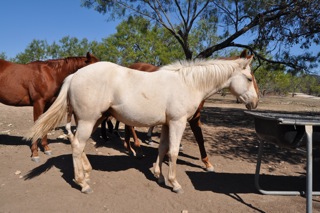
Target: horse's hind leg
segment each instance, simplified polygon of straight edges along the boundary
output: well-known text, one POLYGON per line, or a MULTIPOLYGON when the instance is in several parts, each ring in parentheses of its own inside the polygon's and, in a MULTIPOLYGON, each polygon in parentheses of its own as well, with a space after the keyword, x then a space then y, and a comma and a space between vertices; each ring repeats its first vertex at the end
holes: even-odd
POLYGON ((84 172, 84 176, 85 180, 89 185, 90 178, 90 174, 92 170, 92 167, 84 151, 82 154, 82 161, 84 172))
POLYGON ((146 143, 150 145, 153 143, 152 137, 152 133, 155 126, 151 126, 153 127, 149 127, 147 134, 147 136, 146 143))
POLYGON ((133 157, 136 156, 136 152, 135 151, 132 147, 130 141, 130 129, 131 127, 127 125, 125 125, 125 134, 124 147, 129 151, 129 155, 133 157))
POLYGON ((203 136, 202 131, 200 125, 200 117, 199 117, 196 119, 190 120, 189 122, 192 132, 193 132, 195 137, 200 151, 201 159, 205 166, 205 170, 208 171, 213 171, 214 169, 214 168, 210 162, 205 149, 203 136))
MULTIPOLYGON (((113 129, 113 134, 114 134, 118 137, 120 138, 121 137, 119 131, 119 126, 120 122, 117 120, 116 119, 116 123, 113 129)), ((111 119, 109 122, 112 124, 111 119)))
POLYGON ((85 121, 79 121, 77 128, 77 131, 75 136, 71 142, 72 148, 72 153, 74 169, 75 177, 74 181, 79 185, 81 186, 81 191, 84 193, 90 193, 93 191, 92 190, 88 184, 87 181, 89 178, 89 174, 91 170, 91 166, 84 152, 85 145, 91 134, 94 127, 95 122, 85 121))
POLYGON ((143 153, 141 148, 140 145, 140 140, 139 140, 135 131, 134 127, 126 125, 125 126, 125 146, 128 150, 130 154, 130 155, 134 156, 138 158, 142 158, 143 157, 143 153), (130 132, 132 136, 134 141, 134 145, 135 149, 132 148, 130 142, 130 132))
POLYGON ((39 162, 40 160, 39 161, 38 146, 38 141, 34 143, 32 143, 30 149, 31 147, 31 154, 32 152, 31 156, 31 160, 35 162, 39 162))
POLYGON ((161 135, 160 140, 158 151, 158 154, 156 162, 154 166, 154 176, 158 179, 158 183, 162 185, 165 181, 162 171, 162 164, 164 157, 167 153, 169 148, 169 127, 166 125, 162 125, 161 135))
MULTIPOLYGON (((104 140, 107 141, 109 140, 106 133, 106 127, 107 119, 104 119, 101 124, 101 135, 104 140)), ((110 132, 110 127, 109 130, 110 132)))
POLYGON ((210 162, 205 149, 204 142, 203 134, 202 132, 200 118, 200 111, 203 107, 204 102, 202 102, 191 120, 189 122, 191 129, 196 139, 200 152, 202 162, 205 164, 205 170, 208 171, 214 171, 214 168, 210 162))
MULTIPOLYGON (((39 118, 41 114, 43 114, 45 108, 45 104, 44 100, 38 100, 34 102, 33 109, 33 113, 34 121, 35 121, 39 118)), ((33 143, 31 146, 31 157, 32 161, 39 162, 38 145, 38 143, 33 143)), ((50 155, 51 155, 51 151, 48 145, 47 138, 47 136, 44 136, 41 140, 41 145, 43 149, 45 154, 50 155)))
MULTIPOLYGON (((73 109, 71 105, 69 103, 67 111, 67 123, 65 127, 66 128, 68 137, 73 137, 72 129, 71 128, 72 117, 73 113, 73 109)), ((76 121, 76 118, 75 119, 76 121)))

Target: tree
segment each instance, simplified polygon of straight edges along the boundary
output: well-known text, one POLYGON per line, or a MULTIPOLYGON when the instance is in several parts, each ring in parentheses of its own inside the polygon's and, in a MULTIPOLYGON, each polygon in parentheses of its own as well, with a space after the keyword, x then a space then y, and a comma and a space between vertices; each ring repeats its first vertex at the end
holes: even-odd
POLYGON ((20 63, 27 63, 33 61, 39 60, 43 60, 47 59, 47 53, 48 43, 44 40, 36 40, 34 39, 27 47, 23 53, 18 53, 14 60, 14 61, 20 63))
POLYGON ((243 0, 196 0, 180 1, 160 0, 156 1, 136 0, 127 1, 121 0, 82 0, 82 6, 89 8, 93 8, 97 11, 104 14, 108 14, 110 19, 129 16, 141 15, 145 17, 169 31, 174 38, 178 41, 184 53, 186 59, 198 58, 201 57, 206 58, 211 56, 215 52, 230 47, 238 47, 250 49, 255 55, 259 61, 265 61, 279 64, 283 64, 296 71, 314 67, 319 61, 319 57, 318 53, 313 54, 308 52, 298 55, 294 55, 289 51, 297 45, 299 45, 301 49, 306 50, 313 44, 319 44, 320 20, 318 15, 320 12, 320 5, 317 0, 263 0, 259 1, 243 0), (205 32, 201 35, 206 35, 198 45, 198 48, 192 47, 190 35, 201 28, 205 32), (259 50, 266 48, 268 54, 274 53, 276 60, 268 59, 259 54, 259 50), (215 37, 214 32, 219 32, 219 40, 211 39, 211 36, 215 37), (197 48, 200 52, 194 52, 197 48))
POLYGON ((320 94, 320 90, 319 77, 317 80, 317 77, 313 75, 304 75, 306 76, 302 76, 303 82, 301 86, 301 91, 304 93, 311 95, 315 95, 319 96, 320 94))
POLYGON ((85 38, 81 40, 75 37, 65 36, 57 43, 54 41, 51 45, 45 40, 38 40, 34 39, 27 47, 22 53, 17 54, 13 61, 19 63, 28 63, 32 61, 53 59, 69 57, 76 56, 85 56, 88 51, 92 52, 92 48, 95 43, 93 42, 91 43, 85 38))
POLYGON ((0 59, 7 60, 7 56, 5 52, 0 52, 0 59))
MULTIPOLYGON (((57 55, 61 58, 75 56, 83 56, 91 49, 89 40, 85 38, 84 38, 81 40, 75 37, 66 36, 59 40, 60 45, 58 45, 59 47, 57 51, 58 53, 57 55)), ((52 44, 55 45, 55 44, 56 43, 52 44)))
POLYGON ((155 25, 151 25, 149 21, 141 17, 129 17, 129 19, 120 23, 117 27, 117 32, 107 38, 103 39, 102 43, 99 45, 99 49, 104 49, 100 46, 104 46, 105 52, 101 59, 110 61, 127 66, 128 65, 137 62, 145 62, 160 66, 159 65, 167 64, 173 61, 183 58, 183 54, 180 50, 180 47, 176 40, 166 31, 155 25), (163 39, 154 39, 160 37, 163 39))

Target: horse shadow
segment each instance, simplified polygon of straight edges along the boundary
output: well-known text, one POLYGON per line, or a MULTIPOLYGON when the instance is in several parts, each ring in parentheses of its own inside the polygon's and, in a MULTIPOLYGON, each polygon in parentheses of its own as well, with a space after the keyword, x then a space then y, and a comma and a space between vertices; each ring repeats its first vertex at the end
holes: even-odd
MULTIPOLYGON (((202 172, 186 171, 186 172, 192 183, 195 189, 201 191, 211 191, 215 193, 224 194, 258 212, 265 212, 255 207, 250 203, 246 203, 238 194, 260 194, 254 183, 255 174, 234 173, 217 173, 213 172, 207 173, 202 172)), ((306 178, 305 173, 301 174, 297 174, 297 176, 272 175, 260 174, 259 183, 260 189, 271 191, 300 191, 303 197, 306 189, 306 178)), ((320 174, 319 169, 314 173, 313 180, 313 191, 320 191, 320 174)))
MULTIPOLYGON (((31 145, 31 141, 23 139, 23 136, 4 135, 0 135, 0 144, 5 145, 13 145, 17 146, 24 145, 29 146, 31 145)), ((69 139, 56 138, 58 139, 48 139, 48 143, 59 143, 70 144, 68 140, 69 139)))
MULTIPOLYGON (((150 168, 153 168, 153 165, 156 160, 158 152, 157 148, 153 147, 143 147, 144 149, 145 157, 141 159, 126 155, 108 156, 91 154, 87 154, 88 160, 89 160, 93 170, 109 172, 116 172, 128 170, 133 168, 140 172, 144 174, 147 179, 151 181, 157 181, 153 174, 150 168)), ((24 176, 24 180, 29 180, 37 177, 44 174, 54 167, 58 168, 62 172, 62 177, 72 188, 81 189, 78 185, 73 182, 74 174, 73 170, 72 157, 71 153, 49 158, 46 162, 31 170, 24 176)), ((184 160, 178 159, 176 164, 182 165, 186 165, 192 167, 201 167, 198 165, 196 165, 184 160)), ((163 163, 168 165, 168 160, 166 156, 163 163)), ((121 147, 116 144, 111 146, 109 143, 109 147, 121 147)), ((162 184, 160 186, 164 188, 171 188, 167 186, 162 184)), ((183 156, 189 156, 188 154, 183 156)), ((192 156, 189 157, 193 158, 192 156)))
MULTIPOLYGON (((227 194, 238 194, 259 193, 254 184, 255 174, 237 173, 218 173, 214 172, 208 173, 200 172, 188 171, 186 172, 196 190, 203 191, 211 191, 216 193, 227 194)), ((259 179, 259 183, 261 187, 265 190, 272 191, 305 191, 306 178, 304 174, 299 174, 295 176, 271 175, 261 174, 259 179)), ((320 187, 315 183, 314 188, 315 190, 319 190, 320 187)))

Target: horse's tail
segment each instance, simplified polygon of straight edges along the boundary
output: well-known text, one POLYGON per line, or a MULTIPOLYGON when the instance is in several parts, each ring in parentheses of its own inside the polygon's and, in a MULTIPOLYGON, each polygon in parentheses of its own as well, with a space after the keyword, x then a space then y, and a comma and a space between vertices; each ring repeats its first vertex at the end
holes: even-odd
POLYGON ((65 116, 67 111, 68 105, 68 92, 73 75, 74 74, 70 75, 65 79, 58 96, 54 102, 47 111, 38 118, 28 134, 23 138, 26 140, 31 140, 32 138, 32 143, 36 143, 37 140, 47 135, 48 132, 59 125, 62 120, 65 116))

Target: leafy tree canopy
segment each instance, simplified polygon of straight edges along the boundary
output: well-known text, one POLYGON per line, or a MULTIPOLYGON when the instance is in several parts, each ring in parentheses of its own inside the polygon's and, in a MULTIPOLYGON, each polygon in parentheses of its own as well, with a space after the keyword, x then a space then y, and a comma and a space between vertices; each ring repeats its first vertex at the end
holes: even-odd
POLYGON ((245 0, 190 0, 186 1, 182 0, 159 0, 155 1, 143 0, 132 0, 128 1, 120 0, 82 0, 82 6, 92 8, 101 13, 107 14, 110 19, 132 16, 143 16, 151 21, 167 30, 176 39, 180 45, 186 58, 190 59, 198 57, 209 57, 217 51, 230 47, 240 47, 250 49, 260 61, 265 61, 285 65, 289 68, 296 71, 307 70, 316 66, 319 61, 319 52, 311 52, 307 50, 312 46, 310 45, 319 44, 320 20, 320 5, 318 0, 263 0, 259 1, 245 0), (201 41, 199 44, 192 43, 191 34, 198 34, 201 41), (274 55, 273 59, 265 58, 261 51, 266 50, 264 53, 274 55), (301 49, 301 54, 296 54, 298 51, 291 51, 297 47, 301 49))

